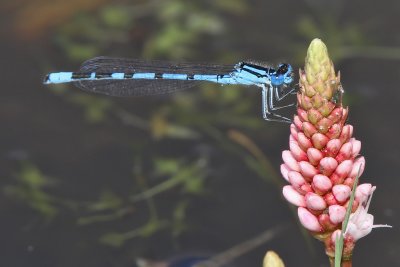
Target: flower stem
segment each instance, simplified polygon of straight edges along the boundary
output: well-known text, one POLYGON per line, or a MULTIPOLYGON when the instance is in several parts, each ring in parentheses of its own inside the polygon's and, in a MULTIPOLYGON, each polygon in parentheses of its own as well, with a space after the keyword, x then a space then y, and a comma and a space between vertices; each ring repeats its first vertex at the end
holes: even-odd
MULTIPOLYGON (((351 259, 345 260, 347 259, 342 259, 341 263, 341 267, 352 267, 352 261, 351 259)), ((331 267, 335 267, 335 261, 334 257, 329 257, 330 265, 331 267)))

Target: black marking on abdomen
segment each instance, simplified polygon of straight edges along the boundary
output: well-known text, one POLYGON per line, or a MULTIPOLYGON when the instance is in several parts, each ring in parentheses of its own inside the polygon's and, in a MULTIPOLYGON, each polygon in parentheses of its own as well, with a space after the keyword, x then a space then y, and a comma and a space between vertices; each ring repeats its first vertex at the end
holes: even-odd
POLYGON ((163 78, 163 74, 161 73, 155 73, 155 74, 154 78, 157 79, 162 79, 163 78))
POLYGON ((112 73, 96 73, 95 76, 96 79, 109 78, 113 77, 112 76, 112 73))
POLYGON ((194 80, 194 74, 187 74, 187 78, 185 79, 190 80, 194 80))
POLYGON ((124 79, 132 79, 134 74, 135 73, 125 73, 124 75, 124 79))
POLYGON ((91 73, 79 73, 79 72, 77 73, 73 72, 71 78, 74 79, 86 79, 91 77, 91 73))

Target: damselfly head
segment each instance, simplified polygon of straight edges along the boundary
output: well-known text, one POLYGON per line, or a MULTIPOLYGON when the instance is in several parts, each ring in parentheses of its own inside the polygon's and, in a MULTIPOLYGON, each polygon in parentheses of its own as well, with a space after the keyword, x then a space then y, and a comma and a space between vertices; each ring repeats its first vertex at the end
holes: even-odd
POLYGON ((288 84, 292 83, 293 79, 293 69, 291 65, 286 63, 282 63, 281 65, 280 63, 276 72, 276 76, 279 77, 279 76, 283 76, 283 80, 284 84, 288 84))
POLYGON ((283 64, 279 64, 278 68, 277 72, 276 70, 277 75, 283 75, 287 73, 289 71, 290 65, 285 63, 281 63, 283 64))

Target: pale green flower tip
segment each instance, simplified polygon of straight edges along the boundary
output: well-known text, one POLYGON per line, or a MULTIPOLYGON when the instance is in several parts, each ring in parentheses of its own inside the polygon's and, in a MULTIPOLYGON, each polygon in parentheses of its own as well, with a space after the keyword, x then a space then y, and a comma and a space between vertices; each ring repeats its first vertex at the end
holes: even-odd
POLYGON ((307 57, 311 64, 313 61, 324 62, 329 61, 329 57, 327 48, 325 44, 323 43, 321 39, 315 38, 310 44, 307 53, 307 57))
POLYGON ((282 260, 276 252, 272 251, 268 251, 265 256, 263 262, 263 267, 285 267, 285 266, 282 260))
POLYGON ((326 79, 330 72, 331 63, 326 45, 320 39, 316 38, 310 43, 308 50, 305 62, 305 70, 307 74, 307 78, 313 81, 315 80, 310 77, 316 77, 318 76, 323 79, 326 79))

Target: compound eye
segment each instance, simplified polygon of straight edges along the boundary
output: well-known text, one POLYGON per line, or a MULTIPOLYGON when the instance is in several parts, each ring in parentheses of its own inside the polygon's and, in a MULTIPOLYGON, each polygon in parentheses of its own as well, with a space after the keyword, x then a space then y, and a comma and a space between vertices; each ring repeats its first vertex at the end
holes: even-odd
POLYGON ((276 75, 283 75, 287 73, 288 69, 288 64, 283 64, 279 65, 279 67, 276 73, 278 74, 276 75))

